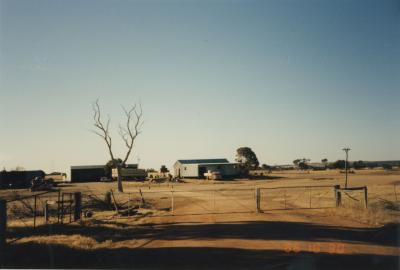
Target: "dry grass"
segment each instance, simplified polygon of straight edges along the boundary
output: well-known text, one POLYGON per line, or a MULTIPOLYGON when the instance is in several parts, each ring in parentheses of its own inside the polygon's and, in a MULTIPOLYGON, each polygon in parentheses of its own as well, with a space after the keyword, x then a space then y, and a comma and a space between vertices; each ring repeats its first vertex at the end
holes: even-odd
MULTIPOLYGON (((387 208, 386 204, 373 204, 366 208, 362 206, 353 205, 340 207, 327 210, 327 214, 334 215, 341 217, 370 226, 375 227, 383 226, 387 224, 400 223, 400 211, 387 208)), ((392 203, 397 206, 397 210, 400 205, 400 203, 392 203)))

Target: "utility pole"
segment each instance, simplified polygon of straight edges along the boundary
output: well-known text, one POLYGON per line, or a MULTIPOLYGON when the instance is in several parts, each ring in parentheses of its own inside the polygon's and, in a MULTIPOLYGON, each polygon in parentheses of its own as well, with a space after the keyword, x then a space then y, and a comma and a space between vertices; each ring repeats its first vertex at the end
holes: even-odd
POLYGON ((347 188, 348 178, 348 152, 352 149, 348 148, 344 148, 341 150, 345 151, 346 155, 345 166, 345 188, 347 188))

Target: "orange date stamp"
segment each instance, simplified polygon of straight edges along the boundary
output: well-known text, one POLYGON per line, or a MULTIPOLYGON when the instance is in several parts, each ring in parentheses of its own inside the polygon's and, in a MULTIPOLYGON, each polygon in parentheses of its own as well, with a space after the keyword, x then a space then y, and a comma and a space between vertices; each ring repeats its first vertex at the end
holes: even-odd
POLYGON ((285 243, 283 247, 283 250, 288 253, 292 252, 297 253, 302 251, 306 252, 319 253, 321 252, 333 254, 345 254, 345 244, 343 243, 329 243, 325 244, 315 243, 285 243))

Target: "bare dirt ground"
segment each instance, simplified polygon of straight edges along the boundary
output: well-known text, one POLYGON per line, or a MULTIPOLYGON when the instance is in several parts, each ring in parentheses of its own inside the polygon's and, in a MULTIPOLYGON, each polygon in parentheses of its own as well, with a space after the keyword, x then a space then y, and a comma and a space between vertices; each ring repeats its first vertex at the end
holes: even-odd
MULTIPOLYGON (((34 232, 31 227, 31 220, 9 220, 8 240, 9 245, 2 259, 1 267, 49 268, 148 268, 248 269, 399 269, 400 218, 399 211, 385 206, 391 201, 395 206, 400 194, 400 175, 400 171, 366 170, 349 175, 349 186, 367 186, 369 194, 369 208, 365 209, 356 193, 351 195, 341 208, 334 207, 332 185, 344 185, 344 175, 337 171, 305 172, 283 172, 273 173, 263 179, 220 181, 185 180, 186 183, 172 183, 150 184, 146 182, 125 182, 125 194, 115 194, 117 202, 122 205, 129 198, 134 205, 139 199, 139 188, 150 206, 139 210, 136 215, 121 217, 112 210, 93 211, 93 217, 69 224, 40 224, 34 232), (273 189, 261 194, 262 213, 256 213, 255 188, 289 187, 302 186, 297 189, 273 189), (306 188, 314 185, 331 187, 317 189, 306 188)), ((62 186, 64 192, 80 191, 101 198, 106 191, 115 187, 116 183, 69 183, 62 186)), ((0 196, 5 197, 15 195, 12 191, 1 191, 0 196)), ((31 194, 20 189, 19 194, 31 194)))

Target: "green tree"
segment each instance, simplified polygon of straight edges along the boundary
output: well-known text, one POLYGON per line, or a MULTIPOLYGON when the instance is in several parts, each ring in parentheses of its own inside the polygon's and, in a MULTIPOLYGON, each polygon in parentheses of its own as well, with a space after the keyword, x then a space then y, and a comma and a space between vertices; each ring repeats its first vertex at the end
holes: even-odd
POLYGON ((309 168, 309 166, 307 162, 305 161, 301 161, 300 163, 299 161, 298 167, 299 165, 299 169, 304 170, 310 169, 309 168))
POLYGON ((386 170, 392 170, 393 166, 390 164, 382 164, 382 168, 386 170))
POLYGON ((293 161, 294 165, 298 167, 299 169, 304 170, 308 169, 309 167, 308 163, 310 162, 310 159, 304 158, 299 158, 301 159, 297 159, 293 161))
POLYGON ((169 171, 165 165, 162 165, 160 169, 160 172, 163 173, 168 173, 169 171))
POLYGON ((368 162, 367 165, 368 168, 373 169, 377 167, 378 167, 378 163, 374 162, 368 162))
POLYGON ((295 159, 293 162, 293 164, 297 167, 298 167, 300 162, 301 162, 302 159, 295 159))
POLYGON ((269 170, 271 167, 270 166, 266 164, 262 164, 261 168, 264 170, 269 170))
POLYGON ((259 163, 258 159, 256 155, 252 150, 251 148, 247 147, 241 147, 237 149, 236 157, 236 161, 240 163, 244 168, 248 170, 252 169, 256 169, 259 167, 259 163))
POLYGON ((114 168, 115 164, 120 167, 123 167, 123 163, 122 159, 118 158, 117 158, 113 160, 110 160, 106 163, 105 168, 105 173, 107 177, 111 178, 112 176, 112 169, 114 168))
POLYGON ((338 160, 336 161, 332 164, 332 167, 335 169, 345 169, 345 167, 346 161, 344 160, 338 160))
POLYGON ((328 166, 328 159, 326 158, 322 159, 321 161, 325 167, 326 169, 328 166))
POLYGON ((353 162, 353 165, 354 169, 361 169, 366 167, 366 164, 361 160, 353 162))

